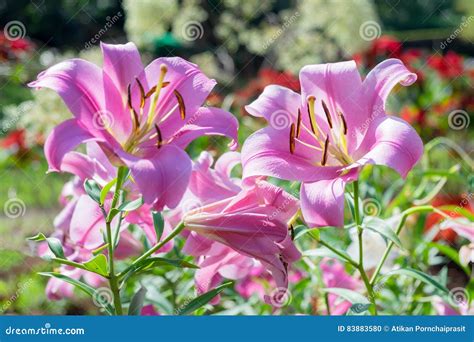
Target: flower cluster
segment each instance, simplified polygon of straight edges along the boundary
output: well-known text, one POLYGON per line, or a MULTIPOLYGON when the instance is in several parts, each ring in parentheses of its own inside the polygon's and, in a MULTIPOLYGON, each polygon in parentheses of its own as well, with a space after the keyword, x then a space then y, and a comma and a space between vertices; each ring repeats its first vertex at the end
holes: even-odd
MULTIPOLYGON (((50 171, 74 174, 74 179, 65 185, 61 197, 63 209, 55 221, 56 232, 48 238, 38 234, 34 239, 42 242, 40 253, 61 264, 59 271, 45 274, 52 277, 47 288, 48 298, 55 299, 71 296, 73 287, 77 286, 94 296, 94 288, 108 283, 114 301, 104 306, 109 313, 123 314, 123 289, 128 280, 163 264, 195 268, 195 285, 204 302, 218 303, 221 291, 229 285, 224 279, 236 281, 235 290, 247 299, 253 292, 275 307, 279 307, 291 281, 306 276, 293 265, 302 257, 295 241, 306 233, 357 271, 350 274, 341 262, 326 257, 321 260, 322 281, 326 288, 340 290, 326 295, 327 313, 341 314, 359 308, 377 313, 375 284, 394 244, 400 245, 398 234, 409 213, 434 211, 432 207, 415 207, 404 216, 397 217, 398 232, 369 225, 361 216, 359 201, 359 176, 365 165, 382 165, 393 169, 405 178, 423 154, 423 143, 414 129, 404 120, 385 114, 385 104, 390 91, 397 85, 409 86, 418 78, 399 59, 388 59, 376 65, 363 81, 354 61, 306 66, 300 71, 298 86, 294 81, 288 83, 294 90, 275 84, 267 85, 256 100, 245 107, 252 116, 264 118, 270 124, 245 139, 241 153, 229 150, 215 161, 211 153, 205 150, 193 161, 185 149, 196 138, 206 135, 226 136, 231 139, 230 150, 236 150, 238 122, 232 114, 218 108, 203 106, 216 82, 206 77, 196 65, 179 58, 158 58, 144 68, 134 43, 122 45, 101 44, 104 61, 102 69, 82 59, 66 60, 42 72, 30 86, 51 88, 61 96, 73 116, 54 128, 44 144, 50 171), (355 240, 357 253, 340 251, 319 236, 320 227, 345 227, 356 228, 355 240), (365 229, 370 226, 371 234, 391 240, 383 253, 376 253, 381 263, 368 265, 363 254, 365 229), (355 309, 341 291, 360 291, 368 292, 355 309), (350 204, 354 223, 347 223, 344 207, 346 187, 353 188, 350 204), (172 250, 195 257, 196 265, 184 260, 168 259, 166 253, 172 250), (301 183, 299 194, 281 184, 282 179, 301 183), (275 287, 270 293, 257 282, 260 277, 275 287), (284 125, 276 125, 274 116, 284 114, 284 125), (242 166, 242 177, 236 177, 235 166, 242 166), (75 151, 79 145, 86 145, 85 153, 75 151), (295 227, 298 221, 308 228, 295 227), (369 280, 367 268, 374 270, 369 280)), ((141 288, 128 303, 130 313, 157 314, 153 306, 145 305, 141 288)), ((472 259, 470 244, 462 252, 463 261, 472 259)), ((456 226, 460 235, 472 237, 462 226, 456 226)))

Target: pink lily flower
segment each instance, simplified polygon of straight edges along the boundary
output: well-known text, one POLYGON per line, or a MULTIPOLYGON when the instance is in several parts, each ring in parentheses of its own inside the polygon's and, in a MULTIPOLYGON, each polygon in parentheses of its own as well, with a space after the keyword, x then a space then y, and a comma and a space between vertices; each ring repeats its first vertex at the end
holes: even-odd
POLYGON ((184 215, 183 221, 187 229, 195 232, 204 237, 221 243, 244 255, 259 260, 272 274, 278 286, 286 288, 288 284, 288 266, 300 258, 300 254, 294 245, 288 233, 287 223, 296 212, 298 208, 298 203, 297 199, 270 183, 260 181, 251 187, 243 189, 240 193, 227 199, 209 204, 189 212, 184 215))
POLYGON ((138 50, 132 42, 124 45, 101 44, 104 61, 102 69, 82 59, 71 59, 58 64, 39 74, 38 79, 28 85, 35 88, 46 87, 55 90, 62 98, 74 116, 56 127, 45 142, 45 154, 51 171, 60 171, 64 155, 86 141, 96 141, 114 164, 125 165, 129 167, 146 203, 155 203, 159 209, 166 205, 171 208, 177 205, 187 186, 191 170, 191 161, 184 149, 192 140, 203 135, 224 135, 233 139, 232 147, 236 147, 238 122, 231 114, 217 108, 201 107, 216 82, 206 77, 195 65, 180 58, 158 58, 143 69, 138 50))
POLYGON ((343 226, 344 190, 347 183, 356 180, 361 167, 367 164, 375 164, 388 166, 395 170, 404 178, 423 154, 423 144, 415 130, 405 121, 386 114, 384 109, 386 100, 392 88, 399 83, 406 87, 416 81, 416 74, 412 73, 397 59, 389 59, 376 66, 362 82, 354 61, 330 64, 305 66, 300 72, 301 94, 277 85, 267 86, 258 99, 245 108, 251 115, 265 118, 271 125, 254 133, 245 141, 242 151, 242 161, 245 178, 257 176, 271 176, 288 180, 301 181, 301 206, 304 218, 309 226, 343 226))
MULTIPOLYGON (((243 189, 240 180, 231 177, 231 171, 240 161, 240 153, 230 152, 221 155, 212 169, 213 157, 207 152, 203 152, 194 163, 189 187, 179 205, 166 218, 175 224, 182 220, 190 231, 186 231, 186 243, 182 252, 195 256, 200 269, 196 271, 195 279, 198 292, 206 292, 221 282, 223 278, 236 280, 244 278, 258 265, 260 260, 276 280, 279 287, 287 286, 287 266, 300 256, 288 235, 287 221, 295 214, 298 206, 297 200, 279 188, 264 182, 253 184, 243 189)), ((220 299, 214 298, 214 303, 220 299)))
MULTIPOLYGON (((364 287, 361 280, 350 275, 344 270, 344 265, 337 261, 336 260, 324 259, 320 265, 323 277, 323 282, 327 288, 343 288, 357 291, 364 287)), ((351 306, 352 304, 348 301, 342 300, 335 294, 329 292, 329 304, 331 312, 331 315, 344 315, 351 306)))

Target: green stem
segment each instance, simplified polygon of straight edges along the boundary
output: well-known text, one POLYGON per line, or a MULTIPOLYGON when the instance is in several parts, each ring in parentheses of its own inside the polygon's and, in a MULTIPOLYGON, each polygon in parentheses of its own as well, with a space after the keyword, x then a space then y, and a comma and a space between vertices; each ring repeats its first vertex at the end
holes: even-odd
POLYGON ((320 244, 328 249, 348 262, 356 268, 360 268, 359 267, 358 263, 346 255, 342 253, 336 249, 331 246, 327 243, 322 240, 318 240, 318 241, 320 244))
POLYGON ((372 313, 377 316, 377 309, 375 299, 375 294, 373 290, 373 287, 369 280, 364 268, 363 257, 363 230, 361 226, 361 222, 359 204, 359 184, 357 179, 353 184, 354 208, 354 220, 356 224, 357 228, 358 241, 359 247, 359 256, 358 269, 367 291, 369 299, 372 305, 372 313))
POLYGON ((136 266, 136 265, 150 256, 155 252, 161 248, 167 243, 173 239, 176 236, 183 230, 185 226, 183 222, 181 222, 167 237, 153 246, 153 247, 143 254, 138 258, 130 265, 123 271, 116 276, 120 279, 121 278, 136 266))
MULTIPOLYGON (((401 219, 397 227, 395 232, 398 237, 405 223, 408 216, 415 213, 422 212, 431 212, 435 210, 432 206, 426 205, 428 206, 421 206, 415 207, 405 210, 402 214, 401 219)), ((380 272, 394 244, 391 240, 388 244, 386 249, 376 269, 371 278, 370 283, 372 286, 375 285, 376 279, 380 272)))
MULTIPOLYGON (((109 282, 110 288, 113 294, 113 299, 114 303, 115 311, 117 315, 122 315, 123 313, 122 305, 120 297, 120 291, 118 285, 118 278, 115 273, 115 269, 114 256, 115 248, 113 238, 111 224, 111 220, 107 219, 107 215, 105 215, 106 221, 107 246, 108 250, 109 278, 109 282)), ((117 174, 117 181, 114 194, 111 205, 110 209, 116 208, 120 195, 121 188, 125 180, 125 176, 128 170, 124 167, 119 167, 117 174)), ((118 230, 121 227, 117 227, 118 230)))
POLYGON ((122 307, 118 285, 118 281, 117 277, 115 273, 114 264, 114 251, 112 239, 112 235, 111 226, 110 222, 106 222, 106 226, 108 243, 109 268, 109 282, 111 290, 113 294, 114 305, 115 309, 117 315, 123 315, 122 307))

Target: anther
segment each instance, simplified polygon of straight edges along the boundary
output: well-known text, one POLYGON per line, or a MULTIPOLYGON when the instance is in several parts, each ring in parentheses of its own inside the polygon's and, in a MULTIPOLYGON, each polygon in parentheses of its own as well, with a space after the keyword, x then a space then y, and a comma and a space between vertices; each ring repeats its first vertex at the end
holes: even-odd
POLYGON ((156 124, 154 125, 157 135, 157 148, 159 149, 161 147, 162 143, 162 137, 161 130, 160 130, 158 125, 156 124))
POLYGON ((314 109, 315 97, 313 96, 308 96, 307 101, 307 105, 310 123, 312 132, 317 135, 318 133, 318 131, 316 119, 314 109))
POLYGON ((299 138, 301 129, 301 112, 299 108, 298 110, 297 120, 296 131, 296 137, 299 138))
POLYGON ((324 145, 323 153, 322 156, 321 165, 324 166, 326 165, 327 161, 328 150, 329 140, 329 135, 327 135, 326 138, 324 145))
POLYGON ((182 95, 178 92, 179 91, 175 89, 173 92, 176 97, 178 102, 181 119, 184 120, 186 116, 185 104, 182 95))
POLYGON ((331 116, 328 108, 324 100, 322 100, 322 104, 323 108, 324 111, 330 128, 332 129, 333 127, 331 116))
MULTIPOLYGON (((146 93, 145 98, 148 98, 155 93, 156 89, 156 86, 154 86, 146 93)), ((164 88, 170 84, 170 82, 163 82, 162 84, 162 88, 164 88)))
POLYGON ((344 116, 342 112, 338 111, 338 114, 341 120, 343 129, 343 134, 346 135, 347 135, 347 124, 344 116))
POLYGON ((293 122, 290 127, 290 131, 289 142, 290 153, 293 154, 295 150, 295 132, 296 130, 295 125, 293 122))
POLYGON ((140 108, 144 108, 145 102, 145 94, 143 86, 138 78, 135 78, 136 81, 139 87, 140 93, 140 100, 141 98, 140 104, 140 108))
POLYGON ((140 126, 138 115, 136 111, 134 109, 132 105, 131 90, 131 84, 129 84, 127 90, 128 102, 128 106, 131 112, 134 122, 134 124, 136 128, 140 126))

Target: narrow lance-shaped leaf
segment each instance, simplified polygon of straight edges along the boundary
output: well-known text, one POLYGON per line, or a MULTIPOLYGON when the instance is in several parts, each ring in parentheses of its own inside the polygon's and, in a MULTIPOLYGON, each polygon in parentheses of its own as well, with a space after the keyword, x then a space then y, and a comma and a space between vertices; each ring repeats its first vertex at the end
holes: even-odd
POLYGON ((128 313, 128 315, 140 315, 142 307, 143 307, 144 301, 147 291, 145 287, 141 286, 139 290, 136 292, 132 298, 129 308, 128 313))
MULTIPOLYGON (((78 280, 69 277, 60 273, 52 272, 40 272, 38 274, 44 276, 56 278, 64 281, 71 284, 80 290, 84 292, 93 298, 97 296, 96 290, 92 287, 78 280)), ((108 303, 104 303, 104 309, 111 315, 113 315, 115 311, 113 307, 109 304, 108 303)))
POLYGON ((101 196, 101 191, 100 187, 95 181, 91 179, 87 179, 84 183, 84 188, 87 194, 96 202, 100 204, 101 202, 100 198, 101 196))
POLYGON ((54 237, 49 237, 47 238, 44 234, 40 233, 35 236, 28 238, 28 240, 33 241, 39 242, 42 241, 46 241, 50 250, 57 258, 66 259, 61 242, 60 240, 54 237))
POLYGON ((379 234, 386 239, 392 242, 400 248, 403 248, 401 242, 399 238, 396 234, 388 225, 385 221, 379 218, 373 217, 366 217, 362 224, 362 228, 370 230, 379 234))
POLYGON ((87 269, 105 276, 107 276, 107 259, 104 254, 99 254, 83 264, 87 269))
POLYGON ((117 182, 117 178, 114 178, 113 180, 106 184, 103 188, 100 193, 100 203, 103 205, 107 196, 107 195, 111 189, 117 182))
POLYGON ((153 219, 154 227, 156 234, 157 241, 160 241, 161 238, 164 230, 164 220, 162 214, 159 212, 153 211, 152 214, 153 219))
POLYGON ((186 305, 178 310, 178 314, 181 315, 186 315, 191 313, 208 303, 210 301, 227 287, 228 287, 233 283, 230 282, 222 284, 214 289, 207 292, 194 299, 186 305))

